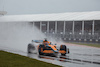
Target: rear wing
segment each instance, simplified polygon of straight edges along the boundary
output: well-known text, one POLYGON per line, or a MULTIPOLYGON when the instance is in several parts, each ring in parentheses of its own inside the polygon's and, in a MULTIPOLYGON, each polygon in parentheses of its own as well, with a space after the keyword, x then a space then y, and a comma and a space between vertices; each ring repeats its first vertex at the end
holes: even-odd
POLYGON ((32 42, 38 43, 42 43, 44 41, 42 40, 32 40, 32 42))

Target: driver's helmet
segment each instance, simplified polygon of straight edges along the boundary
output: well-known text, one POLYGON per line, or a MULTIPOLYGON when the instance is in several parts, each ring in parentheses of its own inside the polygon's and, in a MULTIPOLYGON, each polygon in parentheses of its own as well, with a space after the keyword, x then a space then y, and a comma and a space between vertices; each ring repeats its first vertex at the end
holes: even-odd
POLYGON ((48 42, 46 38, 44 41, 43 39, 43 43, 46 42, 48 42))
POLYGON ((49 45, 50 43, 46 38, 43 42, 44 45, 49 45))
POLYGON ((46 37, 45 40, 46 41, 47 41, 46 37))

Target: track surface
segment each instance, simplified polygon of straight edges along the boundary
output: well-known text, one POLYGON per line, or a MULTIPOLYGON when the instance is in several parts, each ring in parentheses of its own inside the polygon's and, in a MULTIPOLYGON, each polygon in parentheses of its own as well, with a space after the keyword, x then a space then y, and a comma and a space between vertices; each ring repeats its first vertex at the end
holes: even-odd
POLYGON ((10 45, 9 47, 1 46, 0 45, 0 50, 2 50, 18 54, 26 56, 37 59, 43 61, 59 65, 67 67, 100 67, 100 48, 91 47, 79 45, 74 44, 64 43, 64 44, 68 45, 67 46, 70 50, 70 54, 66 55, 67 56, 62 56, 59 54, 57 58, 48 56, 38 56, 38 54, 34 53, 33 54, 29 54, 25 51, 21 51, 20 49, 18 50, 19 49, 10 48, 10 45))

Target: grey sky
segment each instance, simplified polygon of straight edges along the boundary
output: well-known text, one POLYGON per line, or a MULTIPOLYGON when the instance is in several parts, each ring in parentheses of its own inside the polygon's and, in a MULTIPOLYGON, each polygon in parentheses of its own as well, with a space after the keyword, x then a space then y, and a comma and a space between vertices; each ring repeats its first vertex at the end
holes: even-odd
POLYGON ((89 11, 100 11, 100 0, 0 0, 0 11, 2 11, 3 9, 3 4, 4 6, 4 10, 7 11, 9 15, 12 14, 35 14, 50 13, 57 13, 70 12, 74 12, 89 11))

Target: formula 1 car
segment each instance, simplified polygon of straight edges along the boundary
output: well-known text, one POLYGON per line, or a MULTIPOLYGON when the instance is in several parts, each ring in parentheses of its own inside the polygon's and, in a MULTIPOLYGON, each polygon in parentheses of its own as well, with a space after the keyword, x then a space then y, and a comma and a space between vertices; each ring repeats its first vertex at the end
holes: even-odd
POLYGON ((60 45, 60 47, 61 48, 57 49, 57 45, 52 45, 51 42, 50 42, 46 40, 42 41, 44 40, 32 40, 32 43, 28 44, 28 53, 32 53, 34 50, 38 50, 37 51, 39 55, 44 55, 57 56, 59 52, 62 56, 63 55, 69 54, 69 48, 66 47, 66 45, 60 45), (37 46, 34 45, 38 44, 37 45, 37 46), (37 48, 36 49, 36 47, 37 47, 37 48))

